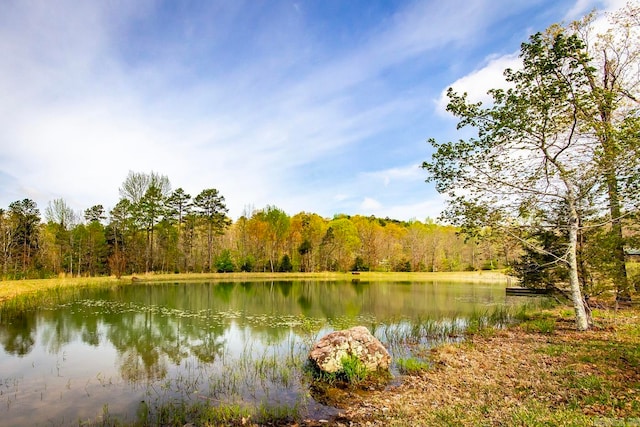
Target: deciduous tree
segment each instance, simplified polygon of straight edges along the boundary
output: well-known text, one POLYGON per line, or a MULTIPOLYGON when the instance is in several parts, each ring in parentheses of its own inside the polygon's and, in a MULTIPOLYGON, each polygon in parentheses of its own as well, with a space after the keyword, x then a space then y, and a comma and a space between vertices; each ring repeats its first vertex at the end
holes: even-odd
POLYGON ((578 277, 577 246, 580 219, 578 206, 592 192, 598 178, 596 146, 580 133, 583 106, 590 100, 583 89, 588 83, 589 76, 581 64, 589 61, 584 44, 578 36, 549 32, 534 34, 527 43, 522 43, 521 54, 523 67, 520 71, 505 70, 505 78, 512 86, 508 90, 496 89, 489 92, 493 99, 492 105, 486 107, 468 100, 466 94, 460 95, 449 89, 447 110, 460 119, 458 128, 471 127, 476 131, 476 136, 452 142, 439 143, 431 138, 430 142, 436 150, 431 161, 422 164, 429 174, 429 179, 436 182, 437 189, 451 197, 446 215, 449 220, 468 229, 484 226, 503 226, 513 218, 519 218, 522 225, 542 217, 538 212, 543 212, 551 206, 563 206, 567 221, 564 225, 568 236, 567 249, 561 260, 568 266, 570 291, 576 315, 576 325, 579 330, 589 329, 589 320, 578 277))
POLYGON ((640 6, 629 4, 624 8, 609 16, 606 30, 599 33, 595 27, 596 14, 592 13, 582 20, 574 23, 566 28, 555 27, 555 31, 578 35, 583 41, 588 55, 580 65, 587 78, 586 92, 590 95, 583 107, 584 125, 593 135, 599 145, 596 160, 601 169, 600 185, 606 193, 610 230, 608 239, 611 249, 609 262, 612 266, 610 276, 616 285, 617 299, 630 299, 630 288, 625 265, 623 218, 630 213, 630 208, 638 203, 640 196, 637 190, 637 184, 640 178, 640 142, 637 133, 640 107, 640 39, 640 6))

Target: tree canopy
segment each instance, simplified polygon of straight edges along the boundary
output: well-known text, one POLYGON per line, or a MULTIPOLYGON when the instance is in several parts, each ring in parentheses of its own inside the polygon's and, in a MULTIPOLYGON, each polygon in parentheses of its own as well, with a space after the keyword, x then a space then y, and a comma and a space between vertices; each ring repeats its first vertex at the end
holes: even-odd
MULTIPOLYGON (((579 268, 580 259, 579 237, 584 234, 589 220, 611 228, 616 239, 610 261, 623 266, 616 272, 618 281, 624 273, 624 244, 621 230, 623 217, 630 214, 637 195, 629 190, 638 178, 638 155, 628 155, 638 149, 638 135, 628 130, 635 127, 638 118, 636 101, 638 58, 634 53, 627 58, 631 63, 622 64, 623 57, 610 58, 611 54, 591 55, 591 49, 604 49, 605 40, 609 49, 621 52, 638 48, 637 32, 621 47, 612 42, 619 35, 638 26, 625 20, 621 28, 613 27, 594 41, 586 38, 593 16, 566 27, 555 25, 530 37, 529 41, 521 45, 522 69, 506 69, 504 75, 510 88, 489 90, 492 101, 487 107, 449 89, 447 110, 459 119, 458 129, 468 127, 475 130, 475 136, 451 142, 429 141, 435 150, 431 160, 422 164, 438 190, 449 197, 449 207, 443 216, 470 234, 484 227, 499 228, 519 238, 526 247, 545 253, 567 268, 567 277, 579 329, 588 329, 588 313, 583 300, 579 268), (554 231, 565 238, 565 251, 559 255, 545 250, 531 232, 541 228, 554 231), (635 68, 635 76, 628 76, 627 84, 611 82, 622 67, 635 68)), ((629 293, 624 283, 618 293, 629 293)))

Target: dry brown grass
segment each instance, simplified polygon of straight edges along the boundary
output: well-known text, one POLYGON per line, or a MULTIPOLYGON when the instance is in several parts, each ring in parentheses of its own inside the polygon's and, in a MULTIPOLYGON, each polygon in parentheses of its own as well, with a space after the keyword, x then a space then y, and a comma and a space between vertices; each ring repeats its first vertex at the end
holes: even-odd
POLYGON ((0 281, 0 302, 22 295, 59 288, 105 286, 131 283, 131 278, 127 278, 117 279, 113 277, 72 278, 63 276, 58 278, 48 279, 32 279, 16 280, 0 281))
POLYGON ((347 426, 462 426, 612 425, 640 425, 640 312, 637 308, 623 311, 597 313, 597 327, 587 332, 576 333, 570 311, 544 313, 517 327, 473 336, 466 343, 445 345, 432 350, 433 368, 420 375, 406 377, 402 385, 365 396, 351 395, 342 413, 331 424, 347 426), (535 330, 540 319, 555 324, 551 333, 541 333, 535 330))

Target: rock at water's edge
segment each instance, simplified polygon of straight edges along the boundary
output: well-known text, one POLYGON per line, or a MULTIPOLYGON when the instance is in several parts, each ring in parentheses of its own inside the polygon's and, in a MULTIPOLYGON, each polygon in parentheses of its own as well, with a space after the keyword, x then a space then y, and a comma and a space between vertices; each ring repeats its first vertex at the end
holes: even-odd
POLYGON ((329 373, 335 373, 342 370, 342 359, 346 357, 353 356, 357 357, 369 371, 384 370, 388 369, 391 363, 391 357, 386 349, 378 339, 372 335, 366 327, 362 326, 358 326, 345 330, 335 331, 323 337, 314 345, 309 354, 309 359, 322 371, 329 373))

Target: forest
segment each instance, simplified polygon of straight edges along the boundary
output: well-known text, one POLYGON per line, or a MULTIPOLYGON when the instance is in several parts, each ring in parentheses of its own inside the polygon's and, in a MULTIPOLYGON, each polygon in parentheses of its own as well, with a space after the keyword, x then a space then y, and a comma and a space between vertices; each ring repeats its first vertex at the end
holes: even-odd
POLYGON ((173 190, 168 177, 157 173, 129 172, 120 189, 121 200, 108 212, 102 205, 91 206, 82 212, 76 212, 62 199, 53 200, 41 211, 34 201, 27 199, 11 203, 7 209, 0 209, 0 261, 3 279, 51 277, 61 275, 86 276, 117 275, 151 272, 175 273, 202 272, 235 272, 402 271, 457 271, 501 268, 512 263, 520 254, 518 241, 504 237, 499 239, 491 235, 470 237, 461 235, 456 227, 439 224, 430 219, 405 221, 383 218, 342 215, 326 218, 314 213, 301 212, 291 216, 274 205, 259 209, 246 209, 242 216, 233 222, 228 216, 224 196, 213 188, 205 189, 193 198, 181 188, 173 190))

